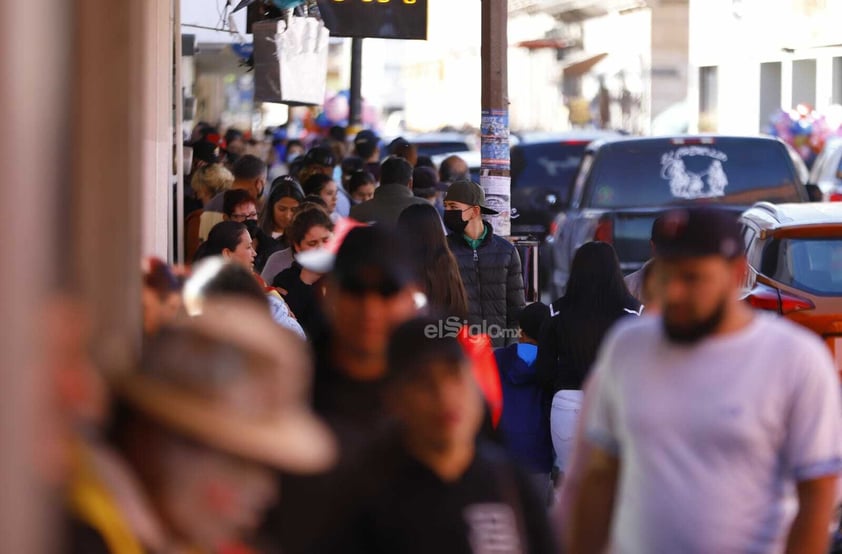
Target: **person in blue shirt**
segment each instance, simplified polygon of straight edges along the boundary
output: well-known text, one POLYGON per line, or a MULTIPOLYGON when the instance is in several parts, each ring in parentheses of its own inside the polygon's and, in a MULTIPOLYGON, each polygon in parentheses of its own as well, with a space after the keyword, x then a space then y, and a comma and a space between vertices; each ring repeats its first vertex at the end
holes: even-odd
POLYGON ((503 410, 499 426, 508 450, 526 469, 547 484, 554 457, 548 417, 545 411, 545 392, 537 381, 536 361, 538 348, 537 341, 541 327, 550 315, 549 307, 540 301, 529 305, 522 310, 518 318, 521 334, 519 342, 496 350, 495 354, 503 391, 503 410))

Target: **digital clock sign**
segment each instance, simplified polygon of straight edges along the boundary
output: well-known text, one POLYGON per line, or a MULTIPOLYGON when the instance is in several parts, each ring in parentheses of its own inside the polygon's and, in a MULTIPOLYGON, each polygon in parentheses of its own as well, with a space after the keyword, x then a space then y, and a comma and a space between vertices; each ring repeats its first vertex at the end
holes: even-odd
POLYGON ((411 39, 425 40, 427 36, 427 0, 317 0, 322 17, 332 36, 341 37, 411 39))

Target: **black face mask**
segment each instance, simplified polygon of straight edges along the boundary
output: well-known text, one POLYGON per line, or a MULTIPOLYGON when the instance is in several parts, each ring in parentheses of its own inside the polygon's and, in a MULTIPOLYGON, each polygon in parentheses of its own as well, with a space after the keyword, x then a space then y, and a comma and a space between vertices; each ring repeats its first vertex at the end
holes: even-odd
POLYGON ((456 234, 459 235, 463 234, 468 222, 462 219, 463 210, 453 209, 455 210, 445 210, 443 216, 443 221, 446 227, 456 234))
POLYGON ((253 240, 256 236, 259 229, 259 225, 257 220, 252 219, 248 219, 243 222, 253 240))

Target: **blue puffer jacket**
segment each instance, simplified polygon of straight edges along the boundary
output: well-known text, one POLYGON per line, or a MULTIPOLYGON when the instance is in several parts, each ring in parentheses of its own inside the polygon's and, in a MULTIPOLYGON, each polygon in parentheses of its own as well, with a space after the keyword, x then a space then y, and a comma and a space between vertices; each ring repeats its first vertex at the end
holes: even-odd
POLYGON ((518 326, 517 319, 525 304, 521 262, 517 249, 507 240, 494 234, 490 223, 483 222, 487 230, 485 238, 475 251, 463 236, 458 236, 452 233, 447 238, 450 248, 456 259, 466 292, 468 301, 468 321, 471 326, 476 326, 491 335, 492 345, 496 347, 502 347, 517 341, 514 332, 518 326), (506 334, 499 332, 496 328, 512 331, 506 334))
POLYGON ((513 344, 508 347, 497 349, 495 353, 503 391, 503 411, 499 427, 502 433, 509 451, 527 470, 538 473, 549 473, 552 467, 554 456, 548 417, 544 409, 544 392, 536 380, 535 356, 537 355, 537 346, 525 344, 513 344))

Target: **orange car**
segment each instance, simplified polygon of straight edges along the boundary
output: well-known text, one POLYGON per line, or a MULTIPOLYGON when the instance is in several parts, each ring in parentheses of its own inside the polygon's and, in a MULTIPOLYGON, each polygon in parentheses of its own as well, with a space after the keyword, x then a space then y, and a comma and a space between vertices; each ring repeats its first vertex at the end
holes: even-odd
POLYGON ((808 328, 822 337, 832 352, 838 368, 842 374, 842 205, 833 203, 778 204, 758 203, 741 215, 749 265, 744 299, 756 308, 776 312, 808 328))

